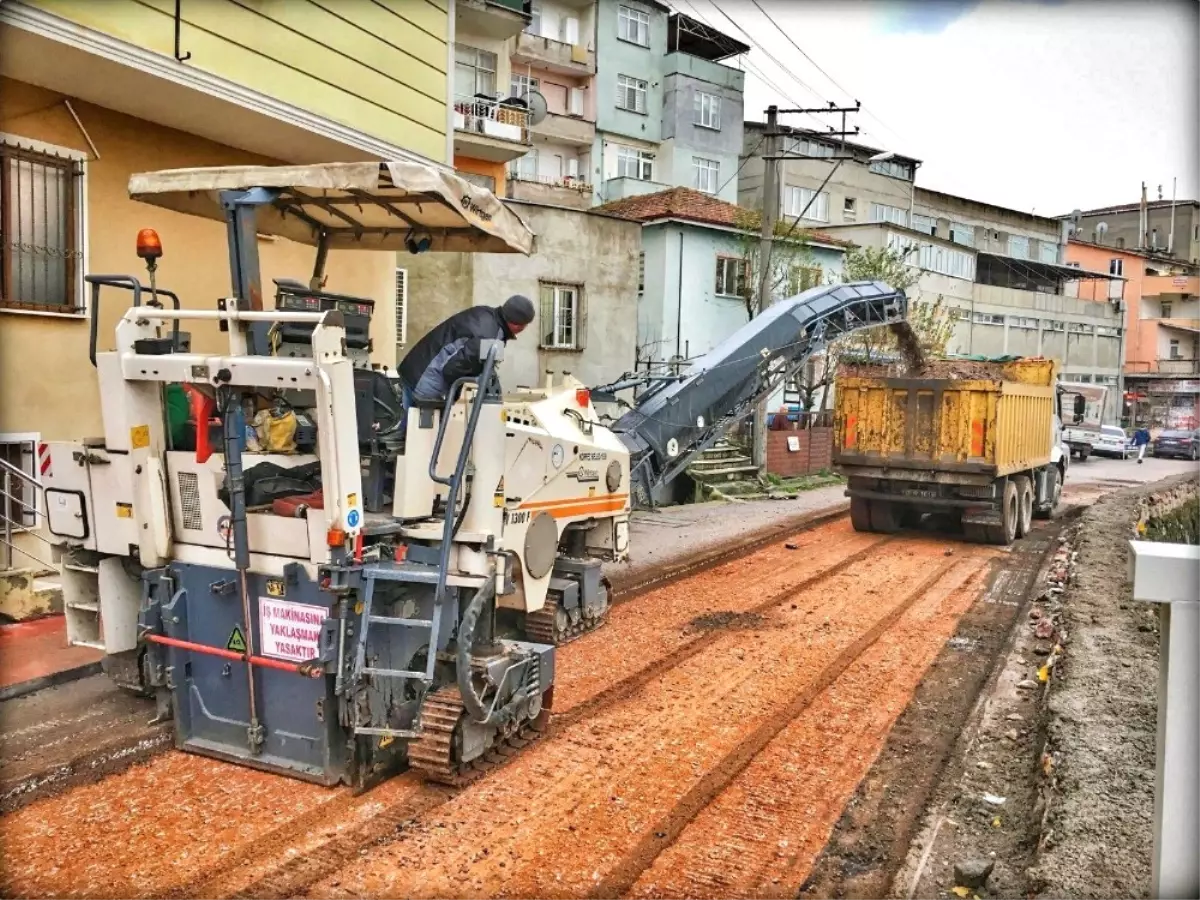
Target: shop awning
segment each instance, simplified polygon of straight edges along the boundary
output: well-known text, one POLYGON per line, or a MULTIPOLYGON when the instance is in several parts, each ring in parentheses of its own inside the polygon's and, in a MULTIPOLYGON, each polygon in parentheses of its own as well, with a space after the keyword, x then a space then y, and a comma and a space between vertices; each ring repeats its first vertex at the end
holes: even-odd
POLYGON ((128 185, 132 199, 183 213, 225 221, 219 195, 224 191, 264 188, 277 194, 271 203, 258 208, 257 232, 316 246, 324 233, 329 248, 407 252, 406 238, 428 235, 432 252, 533 253, 535 236, 522 219, 490 191, 469 183, 453 173, 417 163, 390 161, 266 167, 252 166, 174 169, 132 175, 128 185))

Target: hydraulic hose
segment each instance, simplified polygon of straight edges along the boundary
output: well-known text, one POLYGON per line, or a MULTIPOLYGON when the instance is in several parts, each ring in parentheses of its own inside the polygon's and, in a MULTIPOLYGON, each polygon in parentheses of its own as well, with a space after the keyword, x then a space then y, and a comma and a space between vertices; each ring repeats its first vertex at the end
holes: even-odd
POLYGON ((473 721, 487 727, 496 727, 506 724, 515 717, 518 705, 524 702, 529 693, 527 685, 521 685, 507 703, 489 714, 476 692, 471 676, 471 649, 478 618, 486 604, 495 594, 495 578, 489 577, 472 598, 461 618, 457 638, 456 668, 457 682, 464 705, 473 721))

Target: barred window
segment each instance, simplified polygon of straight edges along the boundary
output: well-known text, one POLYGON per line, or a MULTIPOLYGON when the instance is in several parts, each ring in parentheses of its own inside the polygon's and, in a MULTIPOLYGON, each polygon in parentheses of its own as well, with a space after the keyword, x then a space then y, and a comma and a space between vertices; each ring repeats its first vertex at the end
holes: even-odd
POLYGON ((80 272, 82 261, 81 197, 82 161, 68 156, 34 149, 13 141, 0 141, 0 306, 72 313, 81 311, 80 272))

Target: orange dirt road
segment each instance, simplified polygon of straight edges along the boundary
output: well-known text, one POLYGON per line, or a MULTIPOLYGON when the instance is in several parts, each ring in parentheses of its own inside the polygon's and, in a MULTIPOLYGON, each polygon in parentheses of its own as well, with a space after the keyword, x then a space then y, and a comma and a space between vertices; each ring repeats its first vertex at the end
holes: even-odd
POLYGON ((617 604, 606 627, 559 650, 551 732, 494 773, 458 792, 401 775, 360 798, 174 751, 114 777, 36 802, 0 819, 4 863, 0 889, 5 896, 605 896, 794 896, 853 790, 867 771, 924 673, 963 613, 983 590, 994 550, 936 538, 859 535, 842 519, 769 547, 617 604))

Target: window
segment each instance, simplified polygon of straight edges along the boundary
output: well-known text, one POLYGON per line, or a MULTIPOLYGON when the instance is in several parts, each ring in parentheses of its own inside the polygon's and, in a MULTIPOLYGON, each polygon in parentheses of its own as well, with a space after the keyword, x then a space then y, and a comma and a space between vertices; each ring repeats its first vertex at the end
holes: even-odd
POLYGON ((848 216, 854 216, 856 213, 856 198, 849 197, 845 197, 843 201, 843 212, 848 216))
POLYGON ((834 146, 805 138, 795 140, 787 151, 788 153, 817 158, 824 158, 833 157, 835 150, 834 146))
POLYGON ((1058 245, 1045 240, 1039 241, 1040 257, 1040 262, 1051 264, 1056 264, 1058 259, 1058 245))
POLYGON ((904 209, 876 203, 872 203, 870 211, 871 217, 870 221, 875 222, 881 222, 885 221, 904 226, 908 225, 908 211, 904 209))
POLYGON ((1109 270, 1109 275, 1123 276, 1123 258, 1113 258, 1115 259, 1110 259, 1109 270))
POLYGON ((969 319, 970 313, 968 309, 960 307, 951 307, 949 311, 950 313, 950 318, 955 321, 965 321, 969 319))
POLYGON ((647 12, 622 5, 618 7, 618 39, 646 47, 650 46, 649 28, 650 24, 650 18, 647 12))
POLYGON ((1068 332, 1080 334, 1093 334, 1093 328, 1092 324, 1072 322, 1068 324, 1068 332))
POLYGON ((538 172, 538 151, 534 149, 529 151, 523 156, 516 159, 509 164, 509 170, 510 176, 519 180, 532 181, 537 180, 538 172))
POLYGON ((624 75, 618 75, 617 108, 644 114, 647 110, 646 104, 647 82, 624 75))
POLYGON ((1182 358, 1180 347, 1180 341, 1177 339, 1169 339, 1169 358, 1173 360, 1178 360, 1182 358))
POLYGON ((719 130, 720 128, 721 96, 697 91, 694 96, 694 124, 704 127, 719 130))
POLYGON ((1005 320, 1004 315, 999 315, 983 313, 975 313, 973 319, 974 324, 999 325, 1003 325, 1005 320))
POLYGON ((820 285, 823 279, 824 272, 820 266, 792 266, 788 273, 787 286, 788 296, 793 296, 820 285))
POLYGON ((818 194, 813 189, 797 187, 784 187, 784 214, 793 217, 800 217, 807 221, 824 222, 829 222, 829 195, 826 191, 818 194))
POLYGON ((1107 326, 1097 326, 1096 329, 1097 335, 1103 337, 1120 337, 1120 331, 1118 328, 1107 326))
POLYGON ((644 293, 645 285, 645 251, 639 253, 638 272, 638 294, 641 295, 644 293))
POLYGON ((530 21, 524 30, 528 33, 541 36, 541 7, 537 4, 532 4, 530 8, 530 21))
POLYGON ((494 192, 495 190, 495 181, 494 177, 459 171, 456 173, 467 182, 494 192))
MULTIPOLYGON (((0 459, 34 479, 38 479, 37 461, 40 436, 35 433, 19 433, 15 434, 0 434, 0 459)), ((35 528, 37 524, 37 514, 38 492, 20 479, 14 476, 11 480, 11 504, 13 525, 19 528, 35 528)), ((2 515, 3 506, 0 506, 0 515, 2 515)))
POLYGON ((913 180, 913 168, 911 164, 892 160, 870 162, 869 169, 872 172, 910 181, 913 180))
POLYGON ((733 257, 718 257, 716 261, 716 280, 715 293, 720 296, 740 297, 744 295, 746 268, 746 263, 744 259, 733 257))
POLYGON ((65 151, 35 150, 31 145, 0 142, 0 240, 0 306, 63 313, 82 312, 83 220, 84 162, 65 151))
POLYGON ((975 259, 973 254, 950 247, 925 241, 916 241, 912 238, 889 232, 887 245, 890 249, 906 253, 906 263, 924 270, 938 273, 966 280, 973 281, 975 276, 975 259))
POLYGON ((1116 240, 1116 247, 1119 249, 1125 249, 1125 238, 1119 236, 1116 240))
POLYGON ((583 350, 584 346, 582 338, 586 326, 582 306, 582 290, 579 286, 543 283, 539 286, 541 295, 540 326, 543 330, 542 347, 563 350, 583 350))
POLYGON ((395 273, 395 316, 396 342, 398 347, 404 347, 407 342, 406 326, 407 322, 407 270, 403 268, 396 268, 395 273))
POLYGON ((648 181, 653 180, 653 165, 654 155, 648 151, 644 151, 629 147, 622 146, 618 150, 618 177, 625 177, 648 181))
POLYGON ((492 98, 496 91, 496 54, 465 45, 455 44, 455 90, 458 95, 470 97, 480 93, 492 98))
POLYGON ((973 247, 975 243, 974 230, 974 226, 956 222, 951 222, 949 236, 951 241, 966 246, 973 247))
POLYGON ((715 160, 693 157, 694 186, 697 190, 711 194, 716 194, 719 189, 719 161, 715 160))
POLYGON ((1172 312, 1173 310, 1172 303, 1168 301, 1160 301, 1161 314, 1161 318, 1167 319, 1172 318, 1172 312))
POLYGON ((1031 317, 1019 317, 1015 316, 1010 318, 1009 323, 1012 327, 1024 329, 1037 330, 1039 319, 1031 317))
POLYGON ((1055 320, 1046 322, 1046 330, 1053 331, 1062 332, 1066 330, 1065 322, 1055 320))
POLYGON ((514 97, 521 98, 525 97, 530 91, 538 91, 540 87, 540 79, 524 74, 519 74, 513 73, 510 82, 510 95, 514 97))
POLYGON ((1029 259, 1029 239, 1026 237, 1010 235, 1008 239, 1008 255, 1014 258, 1025 259, 1029 259))
POLYGON ((932 217, 913 213, 911 220, 911 229, 933 236, 936 231, 935 221, 932 217))

